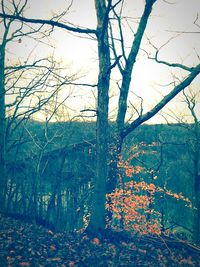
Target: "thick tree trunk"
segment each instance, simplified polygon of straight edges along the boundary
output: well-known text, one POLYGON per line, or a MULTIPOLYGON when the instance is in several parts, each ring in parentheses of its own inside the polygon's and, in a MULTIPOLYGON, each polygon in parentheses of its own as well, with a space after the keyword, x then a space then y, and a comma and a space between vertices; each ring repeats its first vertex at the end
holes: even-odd
POLYGON ((97 121, 97 165, 95 183, 93 201, 93 208, 91 212, 90 222, 87 230, 93 234, 98 234, 100 230, 104 230, 106 225, 105 216, 106 192, 106 184, 108 173, 108 116, 109 96, 110 70, 110 54, 108 36, 108 19, 109 7, 106 7, 105 0, 96 0, 95 3, 98 24, 97 29, 98 50, 99 60, 98 94, 97 121))
MULTIPOLYGON (((111 137, 111 139, 109 149, 109 162, 108 177, 106 185, 106 193, 109 194, 113 192, 116 188, 119 181, 120 176, 119 175, 119 170, 118 165, 120 157, 122 147, 122 143, 123 141, 118 134, 116 134, 111 137)), ((112 213, 109 209, 108 211, 107 209, 106 214, 109 224, 109 226, 112 220, 112 213)), ((111 201, 109 197, 107 199, 107 204, 111 204, 111 201)))
POLYGON ((4 72, 5 56, 5 46, 2 44, 0 47, 0 210, 3 211, 5 207, 5 189, 6 181, 5 162, 5 129, 6 125, 5 116, 5 76, 4 72))
POLYGON ((186 101, 186 102, 190 111, 194 121, 193 143, 191 145, 193 156, 193 164, 194 186, 193 190, 194 194, 193 200, 195 209, 194 208, 193 235, 193 242, 196 244, 200 245, 200 134, 199 121, 196 113, 195 112, 196 100, 193 95, 188 96, 183 91, 186 101))
POLYGON ((193 126, 195 127, 194 132, 195 136, 194 145, 194 202, 195 206, 194 215, 194 225, 193 240, 196 244, 200 245, 200 177, 199 168, 200 160, 199 141, 200 136, 199 133, 199 123, 195 113, 194 112, 193 108, 191 111, 193 116, 195 125, 193 126))
POLYGON ((118 165, 119 160, 121 153, 123 141, 119 134, 116 134, 111 136, 111 140, 109 150, 109 156, 110 154, 109 163, 108 179, 107 184, 106 191, 108 194, 114 191, 116 188, 118 181, 119 176, 118 165))
POLYGON ((195 244, 200 245, 200 175, 197 175, 195 178, 195 189, 194 193, 195 197, 195 202, 194 219, 194 234, 193 239, 195 243, 195 244))

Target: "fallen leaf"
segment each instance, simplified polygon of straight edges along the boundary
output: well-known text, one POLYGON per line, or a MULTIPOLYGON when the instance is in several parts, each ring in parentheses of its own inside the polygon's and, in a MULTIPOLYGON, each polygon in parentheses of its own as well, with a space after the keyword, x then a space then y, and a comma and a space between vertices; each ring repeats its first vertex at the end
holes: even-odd
POLYGON ((56 247, 53 245, 51 245, 50 248, 53 252, 54 251, 56 250, 56 247))
POLYGON ((30 263, 28 262, 22 262, 18 264, 21 266, 30 266, 30 263))
POLYGON ((98 238, 94 238, 92 241, 93 244, 98 245, 100 244, 100 240, 98 238))
POLYGON ((74 261, 70 261, 68 265, 70 267, 71 267, 75 266, 75 262, 74 261))
POLYGON ((53 235, 55 234, 50 230, 48 230, 48 234, 53 235))
POLYGON ((47 261, 51 261, 56 262, 61 260, 61 258, 59 257, 55 257, 57 258, 51 258, 47 259, 47 261))

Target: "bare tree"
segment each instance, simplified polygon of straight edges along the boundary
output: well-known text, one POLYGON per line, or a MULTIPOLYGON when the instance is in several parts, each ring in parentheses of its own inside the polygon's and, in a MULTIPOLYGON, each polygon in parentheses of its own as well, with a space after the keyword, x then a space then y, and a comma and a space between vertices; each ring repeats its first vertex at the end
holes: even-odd
POLYGON ((193 92, 190 87, 190 90, 186 92, 187 91, 183 91, 184 97, 193 120, 192 130, 192 132, 190 128, 190 132, 192 133, 191 138, 191 144, 193 163, 193 168, 192 172, 194 179, 194 190, 193 188, 194 196, 194 222, 193 235, 193 239, 196 244, 200 244, 200 140, 200 124, 196 109, 198 101, 198 97, 199 97, 198 93, 193 92))
POLYGON ((155 115, 183 90, 190 85, 200 72, 200 64, 189 67, 179 63, 171 63, 158 59, 156 54, 154 58, 157 63, 166 65, 170 67, 183 69, 188 72, 188 75, 172 88, 170 92, 164 96, 157 104, 144 114, 143 109, 138 113, 138 117, 126 125, 126 118, 128 103, 128 99, 133 71, 138 55, 142 48, 142 43, 152 10, 157 1, 153 0, 145 1, 144 10, 140 18, 136 32, 132 34, 133 38, 130 49, 126 49, 122 24, 122 13, 124 4, 123 0, 116 1, 108 0, 95 1, 95 5, 97 21, 97 29, 90 29, 74 26, 71 24, 62 23, 57 20, 47 20, 28 18, 18 14, 10 14, 0 13, 0 17, 10 21, 17 20, 23 22, 39 25, 48 25, 52 27, 58 27, 75 33, 92 35, 96 38, 98 46, 99 71, 98 80, 97 120, 97 164, 94 200, 89 227, 89 231, 96 233, 101 230, 105 229, 105 199, 106 191, 109 192, 115 189, 117 182, 117 169, 118 157, 121 151, 124 139, 141 124, 147 121, 155 115), (116 129, 111 135, 108 139, 108 122, 109 94, 111 71, 117 66, 122 79, 119 85, 119 96, 118 109, 116 123, 116 129), (119 37, 115 37, 111 21, 115 19, 118 23, 117 33, 119 33, 119 37), (108 170, 108 145, 109 143, 110 157, 111 162, 108 170), (118 53, 116 48, 120 45, 115 43, 120 42, 121 51, 118 53), (111 53, 115 59, 111 59, 111 53))
MULTIPOLYGON (((6 61, 8 53, 7 48, 10 43, 16 42, 20 45, 22 38, 32 38, 32 40, 36 42, 49 36, 50 30, 44 30, 41 32, 42 25, 34 29, 23 22, 20 22, 15 28, 14 21, 12 19, 8 21, 4 18, 0 21, 0 25, 3 29, 0 47, 0 132, 0 206, 3 211, 5 206, 6 188, 7 179, 6 176, 6 161, 8 161, 8 152, 20 145, 20 141, 13 137, 16 131, 22 123, 31 118, 36 113, 44 108, 47 104, 57 96, 64 87, 71 84, 76 79, 76 75, 69 75, 64 72, 62 67, 55 61, 53 57, 48 57, 40 59, 31 59, 31 52, 23 63, 19 61, 13 64, 6 61)), ((1 9, 4 14, 12 9, 13 14, 22 14, 27 5, 27 1, 14 1, 9 4, 1 0, 1 9)), ((58 102, 62 102, 68 98, 70 94, 70 89, 67 94, 58 102)), ((54 113, 60 104, 57 103, 54 111, 54 113)))
MULTIPOLYGON (((200 131, 199 124, 199 114, 198 112, 199 96, 198 88, 195 89, 195 87, 190 86, 184 90, 180 96, 179 100, 183 106, 183 110, 182 110, 181 114, 175 113, 171 110, 168 111, 168 114, 163 115, 171 116, 178 123, 177 127, 184 129, 187 133, 187 138, 180 141, 180 143, 170 143, 176 146, 181 145, 186 147, 186 155, 188 152, 189 157, 184 158, 180 164, 185 166, 184 172, 189 175, 189 180, 191 181, 190 190, 191 194, 190 198, 193 199, 193 203, 194 207, 193 206, 192 212, 193 216, 190 215, 190 220, 192 216, 193 221, 191 231, 193 237, 193 241, 197 244, 199 244, 200 218, 199 212, 200 178, 199 174, 200 166, 200 148, 199 135, 200 131)), ((166 122, 169 123, 167 119, 166 118, 166 122)), ((168 144, 166 142, 162 144, 168 144)))

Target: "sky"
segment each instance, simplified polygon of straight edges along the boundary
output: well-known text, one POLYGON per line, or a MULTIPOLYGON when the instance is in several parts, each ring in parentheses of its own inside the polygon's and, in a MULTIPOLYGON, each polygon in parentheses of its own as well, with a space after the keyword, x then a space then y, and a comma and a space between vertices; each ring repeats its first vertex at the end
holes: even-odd
MULTIPOLYGON (((134 110, 132 106, 140 108, 140 99, 143 97, 144 111, 147 111, 155 105, 172 87, 166 85, 173 81, 175 77, 181 79, 188 73, 175 69, 170 69, 151 60, 147 59, 147 52, 151 54, 154 50, 149 44, 149 40, 155 47, 160 47, 172 37, 175 37, 161 49, 159 54, 159 58, 170 62, 177 62, 192 66, 199 63, 200 49, 200 34, 178 33, 183 32, 200 31, 200 29, 194 23, 198 13, 200 18, 200 0, 158 0, 154 7, 142 44, 143 49, 139 54, 133 71, 133 75, 129 97, 129 107, 130 115, 127 116, 127 120, 130 119, 134 110)), ((8 50, 8 55, 9 61, 23 60, 32 50, 32 58, 47 55, 54 53, 55 58, 62 61, 62 64, 72 73, 76 73, 82 77, 79 81, 87 83, 96 83, 98 72, 97 45, 96 41, 83 38, 84 36, 69 33, 61 29, 54 28, 54 32, 47 42, 52 44, 53 49, 44 44, 38 44, 28 38, 23 38, 21 43, 9 43, 8 50)), ((96 27, 94 0, 74 0, 70 8, 62 20, 63 22, 70 23, 83 27, 94 28, 96 27)), ((49 19, 54 15, 61 13, 70 6, 71 1, 67 0, 29 0, 27 8, 24 14, 27 17, 49 19)), ((126 47, 126 51, 128 54, 133 37, 133 33, 137 28, 138 19, 141 15, 144 7, 144 0, 126 0, 124 6, 124 16, 129 17, 129 27, 124 19, 124 36, 126 47)), ((96 94, 95 89, 76 87, 73 93, 73 97, 67 99, 66 105, 73 111, 71 116, 79 116, 81 109, 90 108, 95 108, 96 102, 94 95, 96 94)), ((163 114, 171 112, 167 119, 174 122, 172 113, 179 114, 185 114, 187 109, 183 102, 183 98, 179 96, 174 100, 164 109, 163 114)), ((117 95, 118 91, 116 81, 120 78, 117 70, 113 70, 111 85, 110 114, 110 118, 114 119, 116 112, 117 95)), ((200 86, 200 78, 197 78, 192 85, 192 90, 198 93, 200 86)), ((165 122, 162 116, 159 115, 150 120, 151 123, 165 122)), ((196 110, 198 114, 200 109, 198 105, 196 110)), ((43 119, 41 113, 37 119, 43 119)), ((65 91, 60 97, 64 97, 65 91)))

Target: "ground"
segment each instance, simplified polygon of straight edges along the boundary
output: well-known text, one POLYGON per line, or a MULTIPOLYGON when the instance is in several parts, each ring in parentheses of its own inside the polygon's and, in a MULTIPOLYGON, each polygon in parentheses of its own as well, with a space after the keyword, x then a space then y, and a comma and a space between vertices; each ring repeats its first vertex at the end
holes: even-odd
POLYGON ((81 266, 85 267, 100 266, 104 267, 121 266, 127 267, 138 266, 164 266, 169 267, 176 266, 200 266, 200 248, 194 246, 185 242, 175 241, 174 239, 162 237, 157 238, 151 237, 140 238, 134 237, 130 239, 123 235, 112 232, 112 235, 98 237, 89 237, 85 234, 76 234, 60 233, 38 226, 8 217, 4 215, 0 215, 0 266, 5 267, 18 267, 23 266, 48 267, 55 266, 53 267, 81 266))

